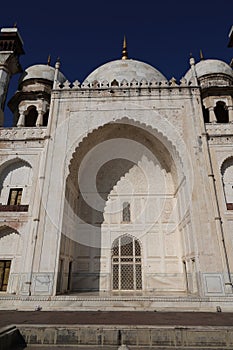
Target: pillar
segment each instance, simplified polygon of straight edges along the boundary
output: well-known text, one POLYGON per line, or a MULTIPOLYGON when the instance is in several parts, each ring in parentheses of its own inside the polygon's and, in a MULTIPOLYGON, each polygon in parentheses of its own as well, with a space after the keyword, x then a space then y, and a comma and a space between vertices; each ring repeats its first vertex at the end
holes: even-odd
POLYGON ((217 121, 216 116, 214 111, 214 107, 209 107, 209 119, 210 123, 216 123, 217 121))
POLYGON ((233 106, 228 106, 228 112, 229 122, 232 123, 233 123, 233 106))
POLYGON ((36 126, 38 127, 43 126, 43 117, 45 112, 41 110, 38 110, 38 116, 36 122, 36 126))

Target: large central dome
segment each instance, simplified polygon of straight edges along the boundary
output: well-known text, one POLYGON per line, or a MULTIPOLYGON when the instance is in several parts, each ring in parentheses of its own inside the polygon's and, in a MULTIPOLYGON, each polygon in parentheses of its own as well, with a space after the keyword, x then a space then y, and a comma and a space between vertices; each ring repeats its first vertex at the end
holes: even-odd
POLYGON ((124 60, 120 59, 121 60, 115 60, 107 63, 95 69, 90 75, 86 76, 88 77, 84 80, 90 82, 97 81, 101 82, 103 81, 107 81, 110 83, 115 79, 119 82, 125 79, 130 82, 134 79, 139 82, 143 79, 146 79, 148 82, 152 80, 161 81, 167 81, 166 77, 156 69, 150 65, 143 62, 131 59, 124 60))

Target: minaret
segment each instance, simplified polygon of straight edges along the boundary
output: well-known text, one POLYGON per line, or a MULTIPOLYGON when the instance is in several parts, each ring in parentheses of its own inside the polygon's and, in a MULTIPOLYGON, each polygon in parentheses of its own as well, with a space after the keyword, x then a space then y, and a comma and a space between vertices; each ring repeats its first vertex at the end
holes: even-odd
POLYGON ((3 126, 4 120, 4 109, 8 88, 11 76, 18 73, 22 72, 21 66, 19 62, 19 56, 24 54, 23 46, 23 42, 17 28, 13 27, 14 28, 2 28, 0 34, 0 126, 3 126))

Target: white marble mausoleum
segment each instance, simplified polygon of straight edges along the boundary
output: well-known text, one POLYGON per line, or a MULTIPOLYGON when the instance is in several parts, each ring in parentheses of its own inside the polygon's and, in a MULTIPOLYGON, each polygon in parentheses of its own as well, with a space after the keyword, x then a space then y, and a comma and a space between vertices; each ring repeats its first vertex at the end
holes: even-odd
POLYGON ((22 40, 17 28, 3 28, 0 33, 0 288, 0 308, 42 304, 49 309, 55 304, 66 307, 72 300, 72 308, 85 304, 85 298, 99 309, 118 307, 139 309, 153 307, 180 309, 210 309, 219 306, 229 310, 233 302, 233 73, 230 64, 217 59, 201 59, 198 63, 191 57, 190 67, 181 80, 168 79, 156 68, 144 62, 128 58, 125 40, 121 58, 101 65, 82 81, 69 82, 61 71, 59 62, 54 66, 38 64, 22 69, 19 62, 20 55, 24 53, 22 40), (21 72, 17 90, 8 103, 14 117, 14 126, 3 127, 6 96, 11 75, 21 72))

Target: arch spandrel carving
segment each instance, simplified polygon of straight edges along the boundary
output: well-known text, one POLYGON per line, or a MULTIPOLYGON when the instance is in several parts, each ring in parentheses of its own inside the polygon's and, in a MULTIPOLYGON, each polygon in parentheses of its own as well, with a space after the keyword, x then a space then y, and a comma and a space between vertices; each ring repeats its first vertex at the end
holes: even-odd
MULTIPOLYGON (((187 148, 180 136, 179 132, 167 119, 160 115, 154 110, 153 114, 156 114, 155 118, 151 118, 151 113, 144 111, 144 120, 147 120, 147 123, 140 121, 141 117, 137 119, 129 117, 112 118, 112 116, 109 116, 109 120, 106 120, 106 123, 98 122, 97 118, 94 120, 95 124, 91 127, 83 134, 73 141, 66 153, 66 157, 64 165, 64 179, 66 179, 69 174, 70 170, 70 166, 77 150, 81 147, 81 144, 97 131, 101 132, 104 127, 109 124, 125 123, 127 125, 133 125, 142 129, 150 133, 164 144, 167 148, 173 159, 176 164, 176 167, 182 175, 180 181, 182 180, 183 175, 192 172, 191 160, 187 152, 187 148)), ((75 113, 70 116, 75 118, 75 113)), ((193 177, 192 173, 189 177, 189 179, 193 177)))

